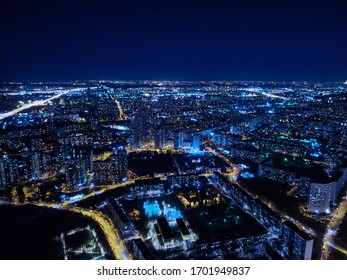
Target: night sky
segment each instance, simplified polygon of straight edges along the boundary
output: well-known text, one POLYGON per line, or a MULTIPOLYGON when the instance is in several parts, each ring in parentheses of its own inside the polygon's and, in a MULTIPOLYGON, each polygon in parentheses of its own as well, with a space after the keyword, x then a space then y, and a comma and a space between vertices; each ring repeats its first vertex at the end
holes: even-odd
POLYGON ((122 1, 114 0, 80 1, 56 0, 2 0, 0 6, 0 80, 9 81, 46 80, 50 81, 80 79, 144 80, 252 80, 343 81, 347 80, 347 1, 328 0, 324 1, 286 0, 269 1, 243 0, 126 0, 122 1))

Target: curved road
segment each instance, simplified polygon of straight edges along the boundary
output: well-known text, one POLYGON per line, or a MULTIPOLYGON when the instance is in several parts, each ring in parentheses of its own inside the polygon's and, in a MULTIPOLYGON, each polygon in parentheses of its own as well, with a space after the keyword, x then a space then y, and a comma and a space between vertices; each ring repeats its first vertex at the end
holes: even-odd
POLYGON ((125 247, 123 242, 120 238, 120 234, 114 225, 112 220, 104 215, 98 211, 94 210, 86 209, 80 207, 68 205, 65 205, 60 208, 62 209, 81 214, 94 220, 100 227, 104 233, 110 247, 115 258, 119 260, 130 259, 129 253, 125 247))

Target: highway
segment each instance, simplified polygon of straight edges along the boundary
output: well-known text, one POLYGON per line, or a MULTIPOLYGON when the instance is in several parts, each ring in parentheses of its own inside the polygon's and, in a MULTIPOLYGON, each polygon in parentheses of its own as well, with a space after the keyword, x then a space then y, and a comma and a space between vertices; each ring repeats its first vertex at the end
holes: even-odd
POLYGON ((289 98, 281 96, 270 93, 261 92, 261 94, 271 98, 275 98, 287 100, 289 98))
POLYGON ((76 89, 71 89, 67 90, 59 91, 59 93, 47 99, 41 100, 37 100, 33 102, 26 104, 22 105, 21 107, 5 113, 0 114, 0 120, 2 120, 9 117, 17 114, 32 107, 39 106, 43 106, 47 104, 48 102, 61 97, 62 96, 67 94, 68 93, 85 90, 87 88, 74 88, 76 89))

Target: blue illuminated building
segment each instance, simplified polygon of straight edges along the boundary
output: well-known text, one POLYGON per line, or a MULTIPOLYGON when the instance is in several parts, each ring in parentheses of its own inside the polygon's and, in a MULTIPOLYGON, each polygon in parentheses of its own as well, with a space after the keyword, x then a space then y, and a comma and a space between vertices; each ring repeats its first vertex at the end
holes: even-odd
POLYGON ((314 243, 313 237, 299 229, 296 225, 289 221, 283 222, 282 231, 283 253, 287 259, 300 260, 310 260, 312 257, 313 241, 314 243))
POLYGON ((156 201, 151 202, 147 200, 147 201, 144 202, 143 206, 145 210, 145 213, 148 218, 153 218, 158 217, 162 215, 162 211, 158 202, 158 201, 154 200, 156 201))

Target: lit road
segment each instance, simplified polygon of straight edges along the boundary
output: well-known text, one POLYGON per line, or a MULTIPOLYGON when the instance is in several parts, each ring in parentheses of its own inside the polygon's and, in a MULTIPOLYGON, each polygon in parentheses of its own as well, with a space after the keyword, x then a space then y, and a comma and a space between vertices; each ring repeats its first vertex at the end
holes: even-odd
MULTIPOLYGON (((242 170, 239 166, 230 161, 230 159, 221 154, 213 148, 206 145, 205 147, 211 152, 215 155, 220 157, 221 158, 226 162, 232 166, 234 167, 233 172, 228 174, 223 174, 231 183, 235 183, 242 189, 254 198, 256 196, 255 195, 251 193, 246 189, 241 186, 238 182, 233 179, 233 176, 238 176, 242 170)), ((304 231, 316 237, 316 233, 313 229, 306 226, 297 220, 292 218, 273 206, 271 202, 266 200, 262 197, 256 197, 265 204, 272 210, 276 213, 280 214, 283 217, 291 221, 304 231)))
POLYGON ((125 115, 120 103, 118 100, 115 100, 116 103, 119 111, 119 116, 121 120, 124 120, 125 119, 125 115))
POLYGON ((67 94, 68 93, 85 90, 85 88, 77 88, 75 89, 71 89, 67 90, 59 91, 59 93, 47 99, 42 100, 38 100, 31 103, 22 105, 21 107, 5 113, 1 114, 0 115, 0 120, 2 120, 9 117, 17 114, 32 107, 39 106, 43 106, 47 104, 48 102, 61 97, 62 96, 67 94))
POLYGON ((119 101, 116 99, 111 95, 109 96, 114 100, 117 105, 119 112, 119 119, 122 120, 126 119, 126 115, 125 115, 122 107, 119 101))
POLYGON ((129 179, 128 181, 112 185, 104 186, 103 189, 92 192, 84 196, 79 196, 71 201, 67 201, 62 203, 58 203, 40 202, 34 203, 34 205, 43 207, 59 209, 67 211, 75 212, 92 219, 99 225, 105 236, 111 250, 115 258, 119 260, 127 259, 131 259, 129 253, 125 247, 123 242, 120 238, 120 234, 118 228, 114 224, 112 220, 100 212, 96 210, 88 209, 71 205, 70 203, 74 203, 100 194, 120 187, 123 187, 135 181, 129 179))
POLYGON ((237 167, 237 165, 230 161, 228 158, 221 154, 212 147, 207 145, 207 143, 204 143, 204 146, 207 151, 212 153, 214 155, 220 158, 225 162, 231 166, 233 167, 237 167))
POLYGON ((114 225, 112 220, 104 215, 98 211, 69 205, 65 205, 60 208, 62 209, 81 214, 94 220, 100 227, 104 233, 110 247, 115 258, 118 260, 130 259, 129 254, 127 250, 124 245, 123 241, 120 239, 120 235, 117 229, 114 225))
MULTIPOLYGON (((120 260, 124 260, 131 259, 130 255, 120 237, 119 229, 117 227, 114 223, 112 219, 106 216, 100 212, 96 210, 88 209, 72 205, 71 204, 88 198, 102 193, 108 191, 121 187, 123 187, 133 182, 133 180, 129 180, 118 184, 106 186, 102 189, 97 191, 92 192, 85 196, 78 196, 78 198, 65 202, 61 203, 49 202, 36 202, 31 204, 36 206, 50 208, 58 209, 72 212, 77 213, 92 219, 99 225, 104 234, 110 248, 115 259, 120 260)), ((0 200, 0 205, 23 205, 23 203, 15 203, 10 201, 4 200, 0 200)))
POLYGON ((139 177, 137 174, 130 170, 128 170, 130 175, 129 178, 130 176, 136 179, 136 178, 140 178, 139 177))
POLYGON ((339 228, 345 217, 347 209, 347 200, 343 200, 335 210, 333 213, 323 238, 323 243, 321 259, 329 259, 330 253, 330 247, 332 247, 344 254, 347 255, 347 249, 340 246, 335 243, 334 240, 335 236, 339 229, 339 228))
POLYGON ((94 196, 99 195, 105 192, 113 190, 117 188, 125 187, 126 186, 130 184, 134 183, 134 180, 130 180, 116 184, 110 185, 104 185, 101 189, 94 191, 91 192, 83 196, 78 196, 71 201, 71 200, 64 203, 62 204, 66 205, 73 202, 74 203, 94 196))
POLYGON ((327 242, 327 246, 328 244, 329 246, 334 248, 340 252, 347 256, 347 249, 338 245, 335 243, 331 242, 327 242))
POLYGON ((287 100, 288 98, 281 96, 270 93, 261 92, 261 94, 271 98, 277 98, 287 100))
MULTIPOLYGON (((99 194, 99 192, 102 193, 106 191, 109 191, 117 188, 124 187, 135 182, 135 181, 131 179, 129 180, 128 180, 124 182, 119 183, 111 185, 104 185, 101 190, 98 191, 99 194)), ((93 195, 92 193, 91 195, 93 195)))
POLYGON ((100 227, 104 234, 111 250, 115 258, 115 259, 119 260, 130 259, 129 253, 125 247, 123 242, 120 238, 120 235, 118 230, 115 226, 112 220, 96 210, 87 209, 71 205, 67 203, 59 204, 61 203, 52 203, 40 202, 33 205, 44 207, 59 209, 72 212, 77 213, 90 218, 94 220, 100 227))

